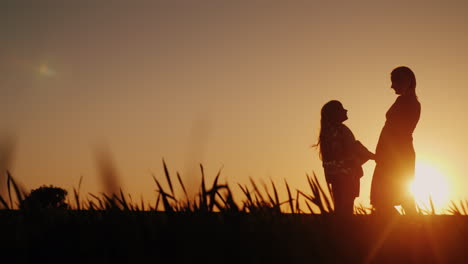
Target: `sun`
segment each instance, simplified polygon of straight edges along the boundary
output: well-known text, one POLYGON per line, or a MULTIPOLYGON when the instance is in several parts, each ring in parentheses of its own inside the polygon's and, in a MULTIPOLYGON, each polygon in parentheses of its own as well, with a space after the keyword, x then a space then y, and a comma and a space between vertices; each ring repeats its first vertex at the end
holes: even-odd
POLYGON ((434 166, 430 164, 422 162, 418 162, 416 165, 415 177, 414 181, 410 185, 410 189, 415 198, 418 205, 422 208, 430 208, 430 199, 432 199, 433 204, 435 208, 436 212, 441 212, 447 205, 449 201, 449 188, 447 178, 442 172, 434 166))

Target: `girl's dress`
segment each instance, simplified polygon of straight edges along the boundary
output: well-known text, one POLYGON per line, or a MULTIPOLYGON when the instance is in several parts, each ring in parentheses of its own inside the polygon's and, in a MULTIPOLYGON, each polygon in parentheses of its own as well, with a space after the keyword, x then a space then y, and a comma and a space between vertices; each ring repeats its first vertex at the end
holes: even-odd
POLYGON ((330 125, 326 133, 321 140, 321 145, 322 163, 327 183, 331 184, 336 213, 341 213, 352 214, 355 197, 359 196, 360 183, 360 179, 363 175, 362 165, 373 155, 360 142, 356 140, 350 129, 342 123, 330 125))

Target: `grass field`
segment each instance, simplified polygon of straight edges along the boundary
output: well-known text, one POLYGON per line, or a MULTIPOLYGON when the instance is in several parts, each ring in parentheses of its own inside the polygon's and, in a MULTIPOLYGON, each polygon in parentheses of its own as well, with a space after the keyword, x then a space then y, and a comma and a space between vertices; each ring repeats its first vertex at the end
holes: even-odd
POLYGON ((66 211, 31 214, 19 211, 4 211, 0 212, 2 259, 10 263, 28 263, 40 261, 71 263, 122 263, 141 263, 150 261, 158 263, 193 263, 197 261, 215 263, 312 263, 316 262, 351 263, 464 263, 468 256, 467 246, 464 242, 468 234, 468 224, 465 216, 397 216, 390 218, 357 215, 345 218, 324 215, 280 214, 282 215, 207 213, 181 213, 169 214, 160 212, 102 211, 66 211))
POLYGON ((285 182, 287 199, 280 199, 276 185, 272 182, 261 191, 253 179, 249 185, 238 185, 244 195, 242 202, 236 202, 228 184, 218 184, 220 172, 207 184, 202 165, 201 167, 202 180, 199 194, 192 199, 185 193, 184 198, 176 198, 174 190, 176 182, 183 191, 185 187, 178 174, 174 182, 164 162, 166 189, 160 180, 154 179, 159 196, 155 205, 134 202, 121 192, 113 195, 104 194, 81 197, 79 187, 73 190, 69 209, 37 208, 26 207, 24 202, 27 195, 8 173, 8 195, 1 198, 0 223, 1 229, 0 250, 3 263, 148 263, 227 263, 443 263, 465 263, 468 256, 468 248, 464 242, 468 234, 468 223, 464 203, 452 207, 453 215, 422 214, 413 216, 402 215, 386 216, 367 214, 367 210, 358 207, 354 216, 339 217, 333 214, 333 205, 327 194, 327 189, 322 187, 315 176, 307 177, 311 190, 293 192, 285 182), (306 208, 301 208, 299 203, 301 199, 306 208))

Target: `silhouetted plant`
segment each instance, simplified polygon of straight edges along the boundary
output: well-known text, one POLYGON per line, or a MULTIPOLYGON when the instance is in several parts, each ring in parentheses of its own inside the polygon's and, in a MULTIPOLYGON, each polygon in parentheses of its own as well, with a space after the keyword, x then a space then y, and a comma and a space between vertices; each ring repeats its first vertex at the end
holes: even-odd
POLYGON ((20 205, 20 209, 26 210, 31 209, 66 209, 69 207, 65 200, 66 199, 67 191, 59 187, 55 187, 51 185, 52 186, 43 186, 37 189, 32 190, 30 194, 26 196, 26 198, 22 201, 20 205))
POLYGON ((468 215, 468 201, 459 201, 459 205, 457 205, 455 201, 451 201, 451 203, 448 210, 447 211, 452 214, 455 215, 468 215))

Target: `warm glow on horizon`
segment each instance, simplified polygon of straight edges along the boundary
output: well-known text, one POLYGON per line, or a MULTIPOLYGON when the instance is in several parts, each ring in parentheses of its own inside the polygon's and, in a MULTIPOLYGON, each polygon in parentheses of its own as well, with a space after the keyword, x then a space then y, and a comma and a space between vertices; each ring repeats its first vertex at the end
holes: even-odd
POLYGON ((417 162, 416 167, 415 178, 414 182, 410 184, 410 189, 414 196, 419 207, 423 209, 430 209, 430 204, 429 199, 431 198, 433 202, 436 212, 440 212, 446 208, 449 201, 450 190, 446 175, 443 174, 439 169, 432 165, 424 162, 417 162))

